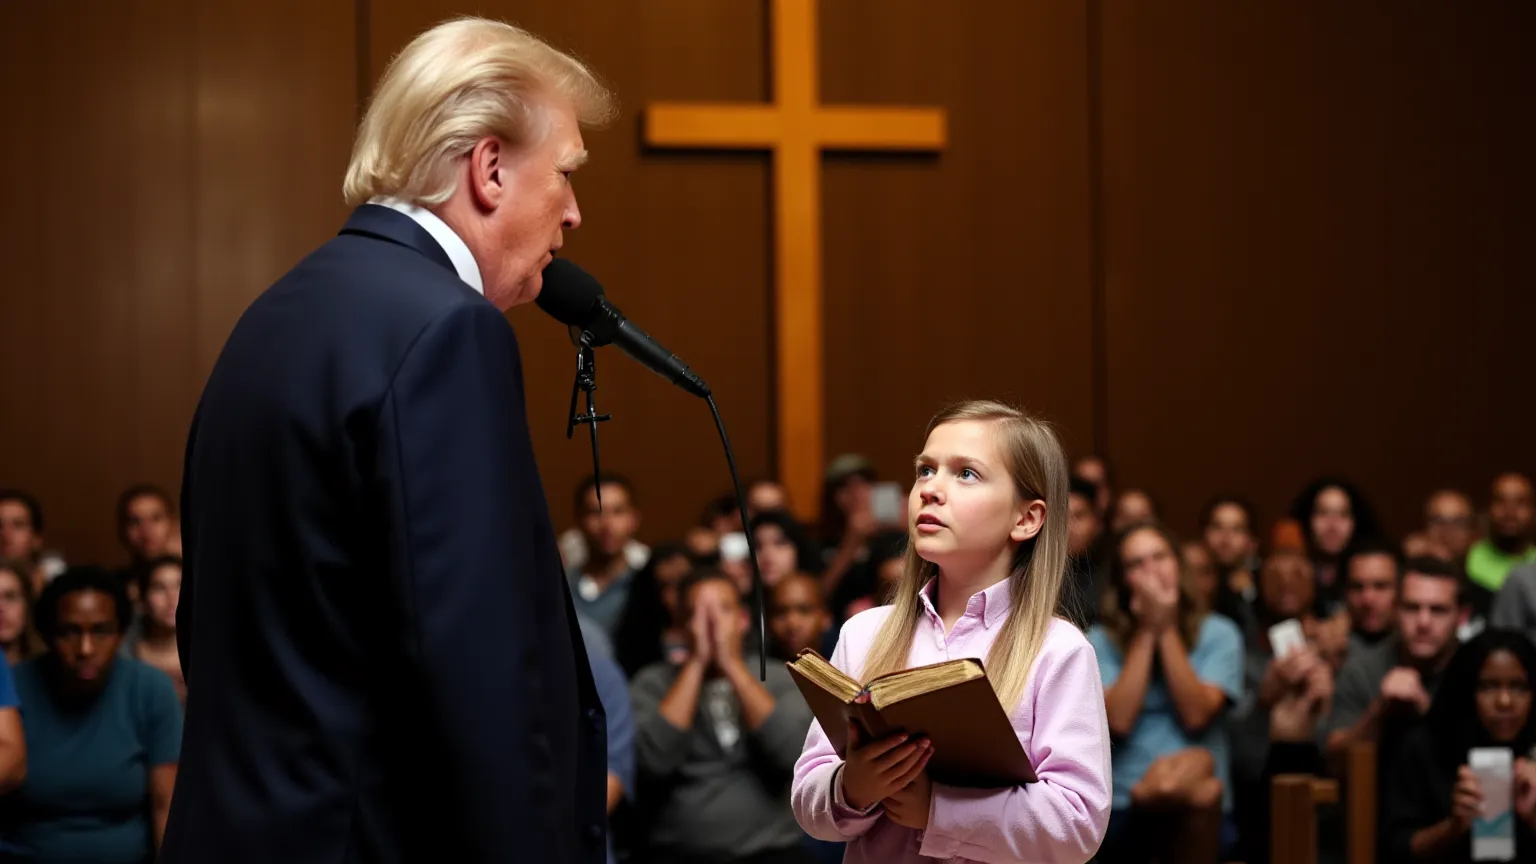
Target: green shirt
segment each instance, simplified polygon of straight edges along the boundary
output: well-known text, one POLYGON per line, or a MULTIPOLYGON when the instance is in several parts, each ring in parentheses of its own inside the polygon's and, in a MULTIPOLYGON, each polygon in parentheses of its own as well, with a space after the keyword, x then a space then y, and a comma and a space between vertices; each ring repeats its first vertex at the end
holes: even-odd
POLYGON ((1527 545, 1521 554, 1511 555, 1499 549, 1487 538, 1476 543, 1469 551, 1466 562, 1466 572, 1471 581, 1491 591, 1499 591, 1512 568, 1527 563, 1536 563, 1536 544, 1527 545))

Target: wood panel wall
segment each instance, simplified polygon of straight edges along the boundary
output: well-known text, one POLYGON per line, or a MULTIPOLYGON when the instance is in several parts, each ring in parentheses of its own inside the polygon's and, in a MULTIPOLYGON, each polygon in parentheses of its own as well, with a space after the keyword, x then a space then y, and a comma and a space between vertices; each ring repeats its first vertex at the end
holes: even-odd
POLYGON ((1192 532, 1201 502, 1220 487, 1242 490, 1257 501, 1264 521, 1278 517, 1312 476, 1338 472, 1356 479, 1394 532, 1417 528, 1425 496, 1440 486, 1460 487, 1485 504, 1490 480, 1498 470, 1536 470, 1530 394, 1536 375, 1529 339, 1536 320, 1532 153, 1536 145, 1529 109, 1536 68, 1529 46, 1536 24, 1531 5, 1513 2, 1368 4, 1174 2, 1103 4, 1102 49, 1106 406, 1107 449, 1119 465, 1122 485, 1144 485, 1164 500, 1177 528, 1192 532))
MULTIPOLYGON (((824 0, 820 14, 825 99, 940 105, 950 114, 951 144, 941 156, 828 156, 825 180, 827 452, 865 451, 888 476, 905 477, 924 422, 945 400, 1002 395, 1054 419, 1073 452, 1108 451, 1124 484, 1149 486, 1182 532, 1211 491, 1244 489, 1271 518, 1314 473, 1344 470, 1359 479, 1397 530, 1409 529, 1425 491, 1445 483, 1480 493, 1494 470, 1536 467, 1530 387, 1532 168, 1533 13, 1528 3, 1282 3, 955 0, 940 13, 920 0, 824 0)), ((110 508, 118 489, 138 479, 174 486, 191 405, 231 325, 251 298, 341 224, 340 181, 361 99, 392 53, 430 23, 464 12, 512 19, 585 56, 617 90, 624 110, 615 126, 586 136, 595 160, 576 179, 586 224, 568 238, 567 253, 605 281, 611 298, 707 378, 718 394, 744 476, 772 471, 768 163, 756 154, 644 152, 637 113, 649 101, 766 99, 766 3, 708 0, 620 3, 609 0, 287 0, 242 8, 200 0, 125 3, 0 4, 0 74, 11 108, 0 144, 9 194, 0 214, 0 483, 34 490, 48 507, 50 543, 78 559, 117 560, 110 508)), ((605 465, 637 481, 651 541, 677 535, 730 479, 706 408, 614 352, 599 355, 599 407, 616 417, 600 429, 605 465)), ((509 315, 523 345, 536 447, 557 520, 569 512, 571 486, 590 468, 585 438, 563 439, 575 355, 563 332, 530 308, 509 315)))
POLYGON ((9 108, 0 147, 8 194, 0 216, 0 252, 8 263, 0 282, 0 387, 4 408, 0 437, 0 485, 27 488, 44 501, 49 545, 75 558, 118 563, 112 506, 119 491, 135 481, 178 485, 182 448, 198 391, 231 326, 246 304, 344 218, 338 192, 357 112, 354 4, 284 0, 247 7, 190 0, 136 0, 124 3, 0 4, 0 76, 9 108))

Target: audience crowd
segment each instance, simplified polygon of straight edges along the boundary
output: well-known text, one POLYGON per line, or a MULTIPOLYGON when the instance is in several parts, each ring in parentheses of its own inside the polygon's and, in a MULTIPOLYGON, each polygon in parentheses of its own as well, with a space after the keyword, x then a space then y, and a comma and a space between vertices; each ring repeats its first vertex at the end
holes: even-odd
MULTIPOLYGON (((1378 861, 1470 861, 1470 834, 1483 793, 1467 764, 1469 748, 1511 747, 1517 854, 1536 860, 1536 726, 1530 713, 1536 654, 1536 555, 1532 483, 1522 474, 1501 474, 1480 495, 1436 490, 1424 503, 1422 525, 1403 538, 1386 536, 1365 493, 1344 478, 1321 478, 1303 487, 1288 512, 1265 523, 1239 495, 1217 495, 1206 505, 1192 536, 1174 536, 1150 490, 1118 488, 1107 460, 1089 455, 1075 462, 1068 512, 1073 570, 1060 613, 1085 630, 1099 658, 1113 747, 1114 810, 1099 861, 1267 861, 1270 853, 1269 788, 1274 775, 1299 772, 1339 776, 1353 744, 1375 743, 1379 776, 1378 861)), ((789 809, 789 783, 813 717, 782 663, 808 648, 830 657, 842 621, 890 598, 906 540, 905 513, 866 459, 845 454, 827 466, 819 525, 797 522, 781 485, 765 479, 749 485, 745 515, 728 494, 706 504, 693 528, 664 542, 647 542, 639 490, 620 475, 589 478, 576 491, 560 547, 608 723, 610 861, 704 864, 839 861, 841 847, 806 837, 789 809), (768 680, 758 677, 747 534, 767 591, 768 680)), ((0 751, 0 861, 141 863, 155 855, 174 788, 185 693, 174 633, 182 562, 172 496, 152 486, 134 486, 122 494, 115 516, 124 556, 115 570, 76 562, 48 544, 42 503, 22 490, 0 491, 0 751)), ((1323 860, 1344 861, 1342 816, 1324 808, 1319 853, 1323 860)))

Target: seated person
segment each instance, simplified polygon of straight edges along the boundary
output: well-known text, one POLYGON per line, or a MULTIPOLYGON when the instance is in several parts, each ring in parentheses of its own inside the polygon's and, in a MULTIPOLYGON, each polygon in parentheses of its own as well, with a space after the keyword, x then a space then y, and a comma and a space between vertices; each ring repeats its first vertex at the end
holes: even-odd
POLYGON ((1499 590, 1512 569, 1523 564, 1536 563, 1536 540, 1532 536, 1532 528, 1536 521, 1536 497, 1530 479, 1519 473, 1507 473, 1495 478, 1488 510, 1488 536, 1474 544, 1468 552, 1465 568, 1474 590, 1486 597, 1499 590))
POLYGON ((26 757, 26 743, 19 708, 19 699, 14 684, 13 674, 9 664, 0 663, 0 794, 10 792, 21 784, 26 777, 27 766, 26 757))
POLYGON ((783 664, 768 664, 766 686, 759 679, 755 658, 749 669, 743 643, 747 628, 746 612, 734 584, 719 572, 705 570, 690 575, 679 590, 680 606, 687 612, 690 652, 681 665, 662 661, 642 669, 632 683, 640 824, 648 826, 648 841, 638 860, 669 864, 711 864, 731 862, 794 864, 812 860, 788 801, 792 773, 811 723, 811 712, 783 664))
POLYGON ((1457 627, 1464 622, 1465 611, 1458 603, 1459 575, 1455 566, 1438 558, 1417 558, 1406 562, 1398 591, 1396 633, 1373 646, 1351 652, 1338 675, 1335 697, 1327 726, 1327 751, 1336 761, 1357 741, 1376 741, 1383 762, 1398 739, 1429 710, 1432 698, 1443 677, 1443 672, 1458 644, 1457 627))
POLYGON ((1232 809, 1225 714, 1241 698, 1243 681, 1243 639, 1235 624, 1221 616, 1208 613, 1198 601, 1183 569, 1179 543, 1166 528, 1146 523, 1129 529, 1110 548, 1108 586, 1099 620, 1088 633, 1100 663, 1113 748, 1113 812, 1101 855, 1105 861, 1166 860, 1209 862, 1217 859, 1225 835, 1224 818, 1232 809))
POLYGON ((1366 540, 1359 543, 1342 564, 1345 581, 1345 603, 1350 623, 1350 649, 1361 650, 1377 644, 1395 632, 1398 584, 1400 580, 1401 560, 1390 544, 1374 540, 1366 540))
POLYGON ((770 654, 781 659, 792 660, 805 648, 814 649, 824 657, 830 657, 837 635, 830 628, 831 619, 822 599, 819 580, 804 574, 792 574, 779 581, 769 594, 768 623, 770 634, 770 654))
POLYGON ((1149 493, 1140 489, 1127 489, 1117 494, 1110 509, 1110 530, 1117 534, 1133 525, 1160 520, 1159 509, 1149 493))
POLYGON ((644 564, 634 564, 633 545, 641 518, 633 485, 625 478, 615 474, 586 477, 577 488, 573 508, 575 520, 584 540, 585 555, 580 564, 566 566, 575 610, 593 620, 613 637, 616 633, 629 598, 636 572, 644 564))
POLYGON ((804 527, 791 515, 782 511, 767 511, 757 514, 749 524, 756 550, 757 562, 765 590, 774 588, 780 580, 794 573, 817 574, 820 566, 820 556, 804 527))
POLYGON ((646 666, 662 660, 680 663, 687 653, 686 624, 678 609, 677 597, 679 584, 695 565, 683 543, 657 545, 636 575, 630 589, 630 595, 612 640, 614 654, 627 676, 633 676, 646 666))
POLYGON ((1289 774, 1325 774, 1326 767, 1318 740, 1318 731, 1328 712, 1333 689, 1332 669, 1313 651, 1294 651, 1283 660, 1285 683, 1273 701, 1267 717, 1270 736, 1261 777, 1249 802, 1253 818, 1241 824, 1239 859, 1254 864, 1268 864, 1272 847, 1271 830, 1271 793, 1274 777, 1289 774))
MULTIPOLYGON (((770 649, 773 656, 787 660, 794 659, 803 648, 813 648, 824 657, 832 658, 839 633, 831 627, 831 617, 822 598, 820 580, 802 573, 795 573, 785 578, 774 587, 770 596, 768 625, 770 634, 770 649)), ((819 864, 835 864, 844 860, 844 843, 819 840, 807 835, 804 841, 819 864)))
POLYGON ((749 482, 746 489, 745 495, 749 518, 768 511, 790 511, 790 503, 787 491, 779 481, 768 478, 759 478, 749 482))
POLYGON ((1068 529, 1069 577, 1063 588, 1061 600, 1061 615, 1085 630, 1097 620, 1104 583, 1099 559, 1104 538, 1103 525, 1106 510, 1097 508, 1095 502, 1101 500, 1101 487, 1082 477, 1072 476, 1069 480, 1068 509, 1068 529))
POLYGON ((99 568, 72 567, 48 584, 36 605, 37 625, 48 652, 15 668, 15 683, 25 717, 28 777, 12 804, 4 830, 7 843, 25 860, 39 864, 140 864, 154 859, 162 840, 177 770, 182 730, 182 709, 173 683, 165 673, 119 653, 119 644, 132 612, 123 580, 99 568))
POLYGON ((1469 831, 1482 803, 1483 791, 1467 763, 1469 749, 1477 747, 1509 747, 1515 756, 1511 797, 1515 812, 1515 861, 1536 861, 1536 765, 1528 756, 1536 737, 1531 709, 1533 677, 1536 673, 1536 648, 1518 631, 1492 629, 1480 634, 1458 651, 1424 723, 1405 738, 1398 759, 1384 763, 1381 808, 1384 861, 1470 862, 1472 847, 1469 831))
POLYGON ((1205 605, 1207 609, 1215 609, 1220 583, 1220 578, 1215 559, 1210 550, 1202 541, 1186 541, 1182 547, 1184 565, 1188 572, 1197 599, 1205 605))
POLYGON ((181 557, 166 555, 140 564, 133 573, 144 612, 132 638, 125 640, 124 649, 128 655, 165 673, 170 677, 182 702, 186 699, 185 681, 182 673, 176 633, 176 618, 183 567, 181 557))
POLYGON ((42 645, 32 624, 32 612, 35 597, 29 573, 25 566, 0 559, 0 647, 4 652, 4 661, 11 667, 42 652, 42 645))
POLYGON ((1243 499, 1232 495, 1217 495, 1202 508, 1200 522, 1203 541, 1212 554, 1218 573, 1219 584, 1213 608, 1242 625, 1243 614, 1237 611, 1238 606, 1248 606, 1257 599, 1258 540, 1256 536, 1257 522, 1253 506, 1243 499))
POLYGON ((1530 638, 1536 641, 1536 564, 1528 564, 1513 568, 1492 601, 1487 623, 1495 627, 1521 630, 1530 638))
POLYGON ((1266 558, 1260 568, 1253 624, 1247 636, 1244 694, 1229 716, 1228 732, 1231 749, 1233 794, 1243 847, 1240 858, 1257 858, 1260 851, 1250 842, 1269 822, 1267 769, 1273 749, 1270 720, 1279 702, 1325 677, 1328 697, 1321 702, 1324 720, 1332 695, 1334 670, 1324 649, 1330 636, 1341 645, 1344 641, 1342 629, 1335 632, 1313 616, 1316 587, 1311 563, 1302 552, 1279 551, 1266 558), (1269 635, 1272 626, 1292 619, 1301 624, 1305 646, 1277 660, 1269 635))
MULTIPOLYGON (((118 539, 129 555, 128 567, 123 571, 123 576, 128 579, 151 562, 171 553, 170 547, 176 520, 176 512, 172 496, 165 490, 150 484, 136 484, 123 492, 118 499, 117 508, 118 539)), ((141 600, 143 595, 132 595, 138 586, 130 583, 130 599, 141 600)))
POLYGON ((843 613, 845 619, 871 608, 886 605, 899 582, 907 549, 907 538, 905 534, 892 532, 878 535, 871 542, 870 555, 866 565, 875 577, 873 591, 850 602, 843 613))

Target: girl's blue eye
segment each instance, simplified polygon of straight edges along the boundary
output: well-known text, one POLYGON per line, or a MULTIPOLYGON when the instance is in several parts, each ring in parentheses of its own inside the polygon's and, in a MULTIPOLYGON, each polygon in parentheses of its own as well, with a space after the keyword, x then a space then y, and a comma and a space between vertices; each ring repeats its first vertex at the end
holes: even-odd
POLYGON ((963 478, 977 478, 978 476, 971 468, 965 468, 961 470, 960 475, 963 478))
POLYGON ((922 477, 927 476, 927 474, 931 472, 932 469, 928 466, 920 466, 917 470, 917 476, 922 477))

